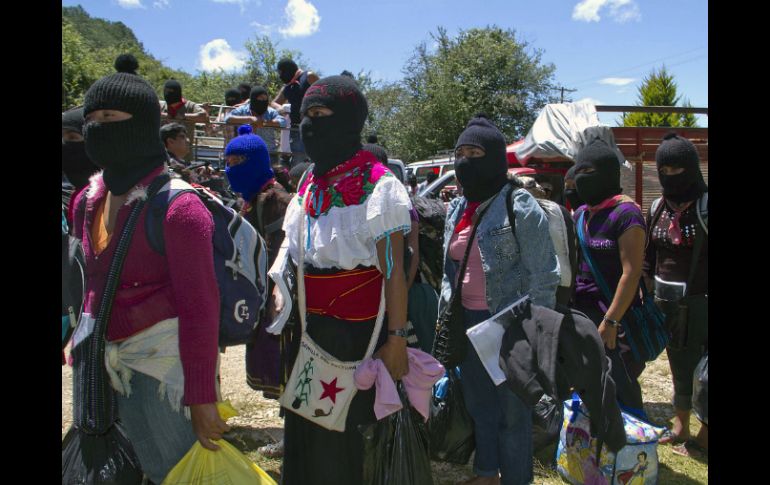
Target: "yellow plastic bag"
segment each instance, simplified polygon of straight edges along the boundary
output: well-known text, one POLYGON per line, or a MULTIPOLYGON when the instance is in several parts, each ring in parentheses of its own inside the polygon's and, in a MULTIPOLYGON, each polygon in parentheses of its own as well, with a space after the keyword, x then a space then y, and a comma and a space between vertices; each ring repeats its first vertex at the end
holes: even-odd
MULTIPOLYGON (((161 485, 277 485, 275 481, 263 470, 225 440, 210 440, 221 448, 216 451, 207 450, 197 441, 188 452, 169 473, 161 485)), ((217 402, 217 408, 222 419, 226 420, 237 415, 237 411, 227 402, 217 402)))

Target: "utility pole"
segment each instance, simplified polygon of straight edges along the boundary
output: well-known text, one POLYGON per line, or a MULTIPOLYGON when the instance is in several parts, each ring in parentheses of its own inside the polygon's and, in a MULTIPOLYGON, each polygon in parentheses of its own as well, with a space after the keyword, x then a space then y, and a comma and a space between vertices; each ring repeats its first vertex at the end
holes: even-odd
POLYGON ((560 87, 553 87, 549 89, 559 91, 561 92, 560 102, 564 104, 564 95, 565 91, 569 93, 577 91, 576 89, 568 89, 562 86, 560 87))

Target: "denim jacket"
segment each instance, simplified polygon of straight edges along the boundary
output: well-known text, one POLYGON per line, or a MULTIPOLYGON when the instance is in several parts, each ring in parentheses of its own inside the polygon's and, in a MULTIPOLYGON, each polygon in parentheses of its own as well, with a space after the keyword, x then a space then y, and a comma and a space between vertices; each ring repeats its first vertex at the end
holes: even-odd
MULTIPOLYGON (((486 298, 490 313, 494 314, 525 295, 529 294, 535 304, 553 309, 555 305, 555 293, 560 280, 560 271, 556 254, 550 235, 547 216, 530 193, 506 184, 498 194, 482 204, 477 211, 481 212, 485 207, 490 206, 481 220, 476 233, 486 284, 486 298), (513 210, 516 220, 516 239, 512 233, 506 206, 510 190, 515 190, 513 197, 513 210)), ((459 264, 448 257, 448 247, 455 227, 464 212, 467 202, 464 197, 457 197, 448 206, 444 237, 444 272, 439 303, 439 315, 443 312, 450 301, 459 264)))

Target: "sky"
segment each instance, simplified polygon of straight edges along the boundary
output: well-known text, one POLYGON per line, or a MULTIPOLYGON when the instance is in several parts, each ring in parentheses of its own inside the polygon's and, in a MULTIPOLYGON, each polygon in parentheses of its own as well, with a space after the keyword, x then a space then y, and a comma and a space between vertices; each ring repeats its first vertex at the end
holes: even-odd
MULTIPOLYGON (((708 1, 701 0, 317 0, 63 0, 63 6, 81 5, 91 16, 124 23, 132 30, 148 52, 170 67, 193 73, 201 70, 236 69, 243 64, 245 42, 257 35, 267 35, 282 48, 299 50, 310 65, 299 67, 320 71, 326 75, 337 74, 346 69, 353 72, 368 71, 376 79, 395 82, 403 77, 402 69, 416 46, 422 42, 432 45, 430 35, 441 25, 453 36, 461 30, 492 25, 515 30, 518 37, 543 52, 542 61, 555 64, 555 85, 577 90, 564 96, 574 101, 589 99, 600 105, 636 105, 638 87, 651 70, 664 65, 675 78, 679 93, 697 107, 708 107, 708 1)), ((600 113, 602 123, 614 125, 621 114, 600 113)), ((698 116, 699 126, 708 126, 708 116, 698 116)))

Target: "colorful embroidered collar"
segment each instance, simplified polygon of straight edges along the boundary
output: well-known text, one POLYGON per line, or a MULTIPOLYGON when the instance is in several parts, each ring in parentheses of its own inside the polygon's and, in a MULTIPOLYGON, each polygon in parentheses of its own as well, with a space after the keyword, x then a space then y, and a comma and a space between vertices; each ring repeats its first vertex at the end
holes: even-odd
POLYGON ((384 176, 392 176, 389 170, 378 161, 369 151, 359 150, 351 159, 336 167, 323 176, 317 177, 311 173, 303 184, 299 191, 299 202, 304 205, 308 215, 315 218, 327 213, 333 207, 344 207, 362 204, 372 192, 377 181, 384 176), (332 182, 329 180, 343 173, 340 178, 332 182), (304 201, 309 193, 308 201, 304 201))

